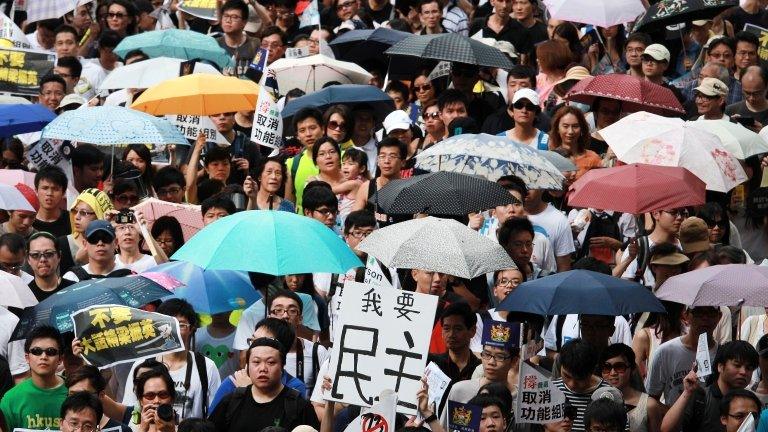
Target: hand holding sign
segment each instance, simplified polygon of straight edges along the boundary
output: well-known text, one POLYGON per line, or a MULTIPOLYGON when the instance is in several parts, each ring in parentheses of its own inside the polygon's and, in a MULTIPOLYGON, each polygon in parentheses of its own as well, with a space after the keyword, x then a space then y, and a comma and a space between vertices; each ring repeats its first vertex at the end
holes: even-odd
POLYGON ((699 377, 706 377, 712 373, 711 362, 709 352, 707 333, 703 333, 699 335, 697 350, 696 355, 696 363, 699 377))
POLYGON ((684 377, 683 384, 684 388, 684 392, 691 393, 697 390, 700 386, 699 381, 699 377, 697 374, 697 362, 694 362, 691 369, 688 374, 684 377))

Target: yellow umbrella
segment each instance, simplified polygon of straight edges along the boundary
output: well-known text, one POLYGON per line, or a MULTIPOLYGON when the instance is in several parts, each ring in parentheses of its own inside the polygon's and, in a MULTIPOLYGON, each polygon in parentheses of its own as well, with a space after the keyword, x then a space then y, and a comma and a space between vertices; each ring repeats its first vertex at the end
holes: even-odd
POLYGON ((259 90, 259 86, 254 82, 233 77, 208 74, 193 74, 166 80, 146 90, 130 107, 154 115, 180 114, 187 115, 211 115, 226 112, 245 111, 254 110, 259 90))

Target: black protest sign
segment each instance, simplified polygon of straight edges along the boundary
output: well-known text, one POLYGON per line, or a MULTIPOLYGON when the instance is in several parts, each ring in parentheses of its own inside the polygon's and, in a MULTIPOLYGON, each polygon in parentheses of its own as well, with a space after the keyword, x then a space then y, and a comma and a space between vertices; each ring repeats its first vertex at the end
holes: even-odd
POLYGON ((0 48, 0 92, 7 92, 20 94, 35 95, 39 93, 39 79, 52 72, 54 64, 55 55, 51 53, 20 49, 0 48))
POLYGON ((747 214, 753 217, 763 217, 768 215, 768 188, 761 187, 750 192, 746 200, 747 214))
POLYGON ((180 10, 194 16, 208 20, 217 20, 217 0, 184 0, 177 6, 180 10))
POLYGON ((758 55, 760 59, 764 61, 768 61, 768 30, 758 26, 751 24, 745 24, 744 31, 755 34, 758 38, 759 42, 758 47, 758 55))
POLYGON ((179 324, 176 318, 160 314, 120 305, 99 305, 88 307, 72 314, 75 336, 80 339, 83 349, 83 357, 91 364, 103 369, 116 364, 183 350, 184 346, 180 335, 179 324))

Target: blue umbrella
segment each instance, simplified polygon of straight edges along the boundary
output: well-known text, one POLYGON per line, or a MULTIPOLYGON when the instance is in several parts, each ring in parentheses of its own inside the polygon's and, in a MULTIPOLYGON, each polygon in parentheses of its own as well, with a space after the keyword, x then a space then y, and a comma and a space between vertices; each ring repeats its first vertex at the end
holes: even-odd
POLYGON ((184 261, 175 261, 162 264, 147 270, 149 272, 163 273, 172 276, 185 285, 175 289, 173 297, 185 299, 194 307, 196 311, 213 314, 246 308, 260 299, 261 295, 254 288, 246 272, 227 270, 202 269, 194 264, 184 261))
POLYGON ((665 312, 664 307, 651 291, 640 284, 600 273, 586 270, 572 270, 523 283, 513 290, 500 304, 496 309, 502 311, 512 311, 533 313, 541 315, 588 314, 616 316, 640 312, 665 312))
POLYGON ((197 59, 210 61, 222 68, 232 65, 232 58, 221 48, 213 37, 195 31, 172 29, 145 32, 124 38, 114 50, 114 53, 123 58, 131 51, 140 50, 150 57, 168 57, 188 60, 197 59))
MULTIPOLYGON (((395 109, 393 100, 384 92, 379 88, 369 85, 346 84, 344 85, 334 85, 313 93, 291 100, 287 103, 282 111, 282 115, 285 120, 291 117, 302 108, 307 107, 316 107, 322 110, 334 104, 342 104, 353 105, 366 104, 373 108, 375 115, 379 121, 383 121, 386 116, 395 109)), ((284 120, 284 124, 290 124, 290 121, 284 120)))
POLYGON ((0 137, 9 137, 13 135, 39 131, 57 117, 53 112, 41 105, 37 104, 7 104, 5 105, 0 105, 0 137))
POLYGON ((337 59, 362 64, 370 60, 385 61, 386 57, 382 54, 390 47, 413 34, 382 27, 381 27, 373 30, 368 29, 354 30, 345 33, 336 38, 329 44, 335 54, 337 59))
POLYGON ((330 229, 316 220, 288 212, 255 210, 240 212, 217 221, 205 227, 189 240, 173 255, 172 259, 188 261, 206 269, 220 269, 258 272, 278 276, 282 275, 320 272, 331 273, 343 273, 352 268, 361 267, 362 263, 342 239, 330 229))
POLYGON ((99 106, 78 109, 63 113, 43 129, 41 139, 53 139, 68 140, 99 145, 147 144, 169 144, 190 145, 175 126, 162 117, 155 117, 140 111, 118 106, 99 106))

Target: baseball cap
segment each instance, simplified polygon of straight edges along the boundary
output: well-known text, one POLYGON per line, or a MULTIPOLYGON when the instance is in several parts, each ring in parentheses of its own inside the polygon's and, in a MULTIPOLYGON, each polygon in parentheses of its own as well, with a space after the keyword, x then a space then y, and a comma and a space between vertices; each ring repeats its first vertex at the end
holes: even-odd
POLYGON ((30 204, 34 208, 35 212, 39 211, 40 204, 36 193, 31 187, 23 183, 19 183, 14 186, 24 197, 30 204))
POLYGON ((513 104, 519 101, 519 100, 526 99, 535 105, 539 105, 540 101, 539 97, 535 90, 528 88, 522 88, 517 90, 513 96, 512 103, 513 104))
POLYGON ((703 19, 701 20, 694 20, 690 23, 694 26, 701 27, 712 21, 709 19, 703 19))
POLYGON ((682 222, 680 228, 679 239, 684 253, 688 254, 692 253, 708 251, 710 247, 708 229, 706 222, 702 219, 697 217, 689 217, 682 222))
POLYGON ((62 109, 71 105, 76 105, 80 106, 86 103, 86 100, 81 96, 75 93, 71 93, 63 97, 60 103, 56 109, 58 111, 62 109))
POLYGON ((406 130, 410 129, 411 123, 410 119, 408 115, 405 111, 401 110, 395 110, 386 116, 383 122, 383 128, 387 134, 395 130, 406 130))
POLYGON ((668 49, 664 46, 660 44, 652 44, 646 47, 642 55, 645 56, 649 56, 657 61, 663 61, 670 62, 670 53, 668 49))
POLYGON ((694 90, 699 92, 707 96, 715 97, 716 96, 724 96, 728 94, 729 89, 727 85, 718 79, 716 78, 707 77, 701 80, 700 84, 694 90))
POLYGON ((114 239, 116 235, 114 228, 109 221, 99 219, 90 222, 87 227, 85 232, 86 234, 86 239, 98 232, 104 232, 111 236, 114 239))

